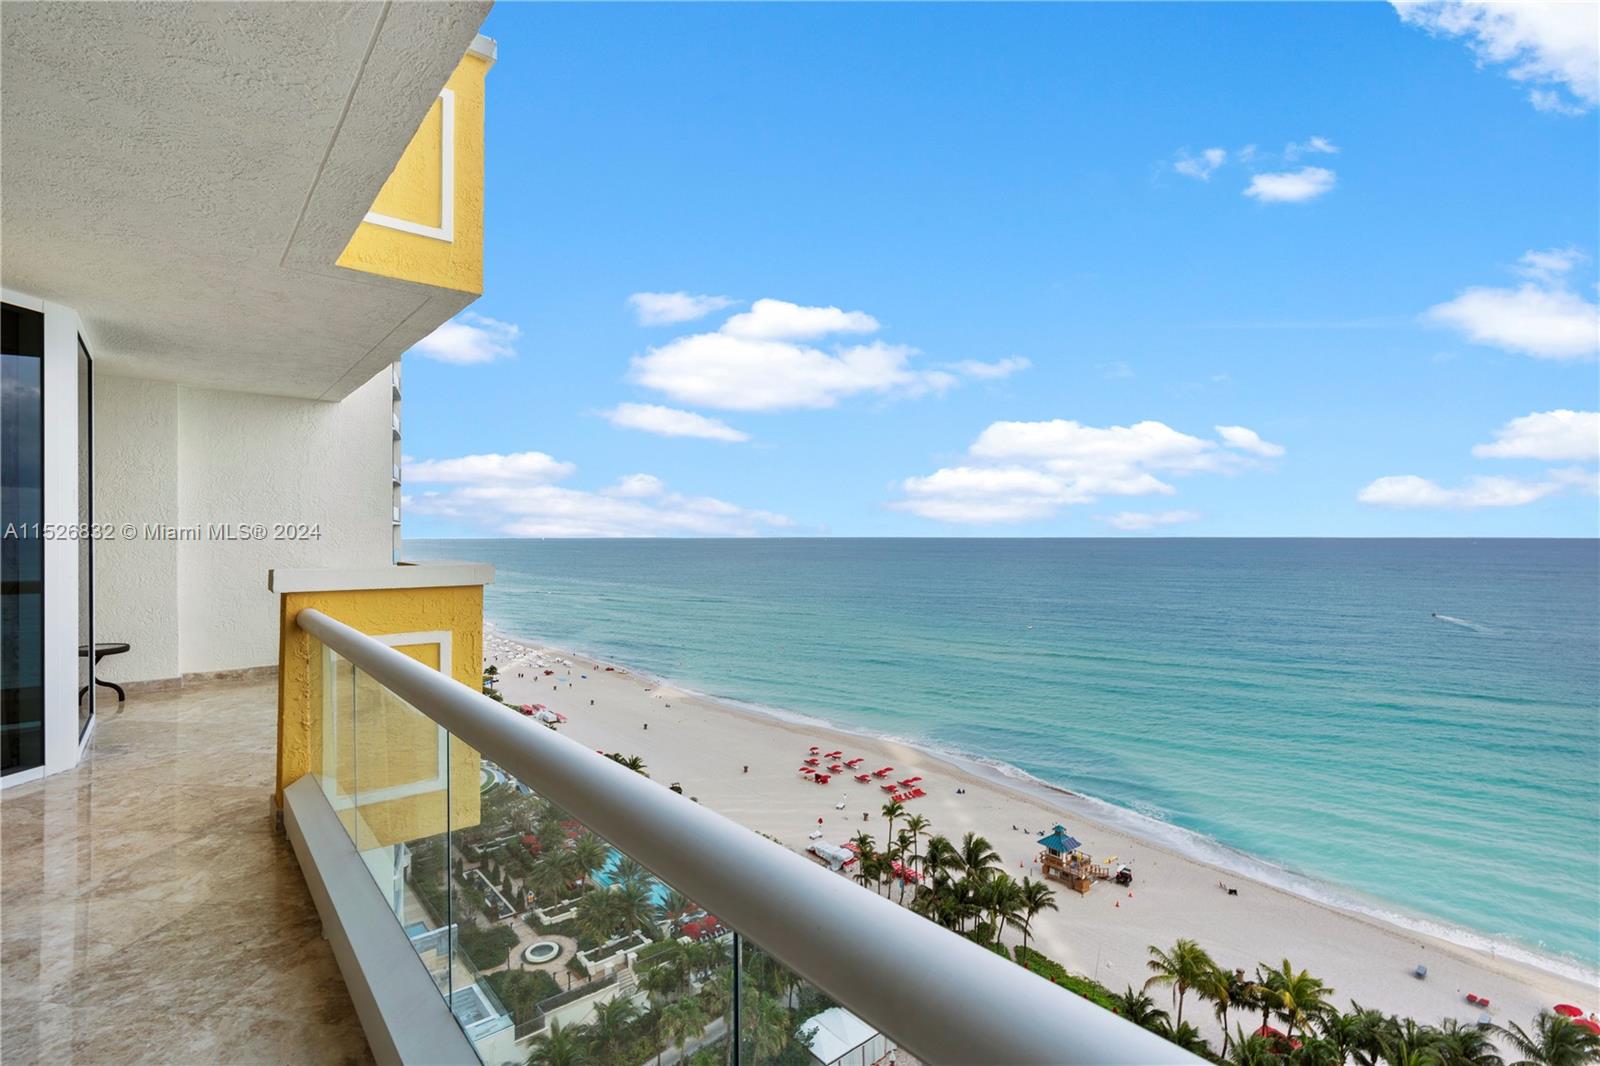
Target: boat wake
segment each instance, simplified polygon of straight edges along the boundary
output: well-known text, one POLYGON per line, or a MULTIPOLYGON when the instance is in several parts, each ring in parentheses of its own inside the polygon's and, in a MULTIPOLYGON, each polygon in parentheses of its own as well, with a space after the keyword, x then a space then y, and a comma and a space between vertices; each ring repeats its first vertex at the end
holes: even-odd
POLYGON ((1432 617, 1436 620, 1469 629, 1476 632, 1487 632, 1486 628, 1475 622, 1439 613, 1433 613, 1432 617))

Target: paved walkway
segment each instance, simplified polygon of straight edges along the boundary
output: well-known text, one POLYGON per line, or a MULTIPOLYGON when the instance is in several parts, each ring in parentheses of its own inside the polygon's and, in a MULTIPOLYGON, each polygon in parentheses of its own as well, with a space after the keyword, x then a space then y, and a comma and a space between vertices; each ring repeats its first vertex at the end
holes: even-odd
POLYGON ((103 701, 92 752, 78 770, 0 792, 0 1059, 7 1063, 133 1064, 366 1064, 371 1056, 289 845, 269 824, 269 798, 274 776, 276 681, 206 683, 176 692, 130 696, 126 704, 103 701))

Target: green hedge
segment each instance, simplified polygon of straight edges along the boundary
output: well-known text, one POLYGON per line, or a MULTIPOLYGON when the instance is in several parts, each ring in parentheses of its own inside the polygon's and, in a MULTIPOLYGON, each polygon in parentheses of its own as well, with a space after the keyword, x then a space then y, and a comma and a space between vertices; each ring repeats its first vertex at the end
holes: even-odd
POLYGON ((1109 988, 1089 978, 1071 974, 1057 962, 1034 949, 1018 946, 1015 950, 1015 960, 1030 971, 1055 983, 1107 1010, 1115 1010, 1115 997, 1109 988))
POLYGON ((484 970, 507 963, 509 950, 519 942, 519 936, 508 926, 498 925, 485 929, 471 922, 458 925, 458 942, 461 949, 477 969, 484 970))

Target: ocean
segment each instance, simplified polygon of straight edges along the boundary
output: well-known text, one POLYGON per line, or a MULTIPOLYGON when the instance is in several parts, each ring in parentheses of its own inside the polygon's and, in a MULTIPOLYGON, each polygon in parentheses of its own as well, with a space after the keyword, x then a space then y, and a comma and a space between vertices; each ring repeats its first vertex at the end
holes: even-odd
POLYGON ((1600 542, 1550 540, 1211 540, 1105 539, 407 540, 407 558, 483 560, 497 567, 485 615, 506 632, 606 657, 712 696, 907 740, 1099 801, 1101 816, 1250 875, 1465 943, 1590 971, 1600 970, 1600 542))

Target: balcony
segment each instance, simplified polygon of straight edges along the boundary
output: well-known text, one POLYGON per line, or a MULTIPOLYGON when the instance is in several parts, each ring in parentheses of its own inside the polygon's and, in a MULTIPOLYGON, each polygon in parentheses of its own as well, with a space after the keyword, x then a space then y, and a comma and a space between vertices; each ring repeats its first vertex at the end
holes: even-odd
POLYGON ((78 770, 5 791, 0 807, 0 1041, 7 1062, 133 1062, 156 1057, 165 1062, 371 1062, 370 1051, 292 851, 267 814, 276 726, 276 682, 269 680, 189 685, 174 692, 131 694, 125 704, 105 707, 92 751, 78 770))

